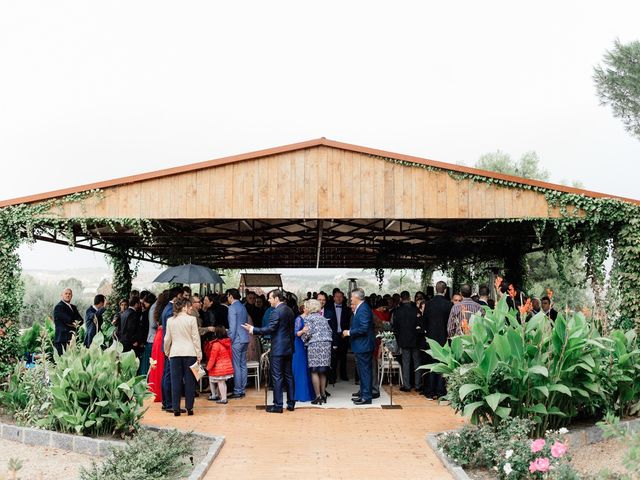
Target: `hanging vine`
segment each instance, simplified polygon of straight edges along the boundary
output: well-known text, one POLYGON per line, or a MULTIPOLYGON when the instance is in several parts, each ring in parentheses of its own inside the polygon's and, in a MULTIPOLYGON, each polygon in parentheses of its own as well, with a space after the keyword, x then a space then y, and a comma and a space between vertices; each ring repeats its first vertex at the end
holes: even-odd
MULTIPOLYGON (((77 229, 84 234, 89 234, 91 226, 107 224, 115 233, 120 228, 130 229, 147 244, 152 243, 154 224, 147 219, 71 217, 66 218, 64 214, 66 205, 77 204, 85 214, 85 202, 91 198, 99 200, 104 197, 101 190, 90 190, 32 204, 20 204, 0 208, 0 379, 8 374, 19 353, 19 334, 18 330, 19 316, 23 306, 23 297, 24 289, 21 264, 18 249, 23 244, 34 243, 36 235, 45 231, 51 231, 59 233, 65 237, 70 248, 74 246, 77 229)), ((135 274, 135 270, 126 274, 123 269, 116 277, 128 278, 130 289, 130 280, 135 274)), ((113 247, 113 251, 122 256, 119 247, 113 247)))
POLYGON ((561 276, 567 252, 578 244, 582 244, 586 260, 586 277, 594 290, 596 297, 596 315, 603 315, 604 326, 608 326, 603 304, 607 305, 608 317, 615 317, 614 327, 622 323, 640 328, 640 297, 637 293, 637 288, 640 283, 640 204, 612 198, 598 198, 555 190, 539 186, 477 174, 452 171, 445 168, 375 155, 369 155, 394 164, 437 172, 442 172, 459 181, 479 182, 504 188, 526 190, 544 194, 549 208, 549 218, 500 219, 494 223, 533 222, 542 244, 547 251, 554 254, 561 276), (604 283, 605 263, 611 251, 614 260, 606 296, 602 300, 602 287, 604 283))

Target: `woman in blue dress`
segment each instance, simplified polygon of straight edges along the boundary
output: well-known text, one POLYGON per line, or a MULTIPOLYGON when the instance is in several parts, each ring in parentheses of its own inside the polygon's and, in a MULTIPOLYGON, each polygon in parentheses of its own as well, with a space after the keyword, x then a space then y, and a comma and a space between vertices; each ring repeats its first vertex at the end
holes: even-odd
POLYGON ((294 330, 295 334, 294 351, 292 362, 292 367, 295 387, 294 392, 294 400, 301 402, 307 402, 313 400, 315 397, 307 362, 307 352, 303 341, 301 337, 303 333, 301 331, 304 327, 304 320, 301 315, 295 319, 294 330))

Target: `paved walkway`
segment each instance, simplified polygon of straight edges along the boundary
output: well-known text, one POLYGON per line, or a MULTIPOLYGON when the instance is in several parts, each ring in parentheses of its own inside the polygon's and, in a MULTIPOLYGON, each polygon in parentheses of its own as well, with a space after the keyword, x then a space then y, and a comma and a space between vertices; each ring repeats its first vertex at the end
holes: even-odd
POLYGON ((450 479, 449 474, 424 441, 426 433, 455 428, 464 422, 449 407, 438 404, 414 393, 399 393, 394 396, 396 403, 403 405, 403 410, 359 409, 299 409, 281 414, 269 414, 255 409, 255 405, 264 403, 263 393, 251 388, 244 399, 231 401, 225 406, 206 401, 206 394, 196 399, 195 415, 176 417, 161 411, 159 402, 152 404, 143 423, 222 435, 226 438, 224 446, 207 475, 206 479, 363 479, 400 479, 411 478, 450 479))

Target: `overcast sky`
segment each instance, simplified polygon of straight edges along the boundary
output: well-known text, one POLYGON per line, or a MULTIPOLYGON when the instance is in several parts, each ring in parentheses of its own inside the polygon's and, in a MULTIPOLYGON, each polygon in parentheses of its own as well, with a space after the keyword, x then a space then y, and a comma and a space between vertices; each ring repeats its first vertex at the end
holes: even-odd
MULTIPOLYGON (((396 2, 351 1, 291 2, 34 1, 0 1, 0 158, 4 174, 0 196, 4 199, 321 137, 471 166, 481 154, 499 149, 516 156, 535 149, 554 180, 579 180, 589 189, 640 199, 640 141, 629 136, 608 108, 599 106, 592 80, 593 67, 617 37, 624 42, 639 39, 640 1, 540 1, 396 2)), ((66 254, 62 248, 41 247, 21 253, 26 268, 57 268, 103 261, 92 254, 66 254)))

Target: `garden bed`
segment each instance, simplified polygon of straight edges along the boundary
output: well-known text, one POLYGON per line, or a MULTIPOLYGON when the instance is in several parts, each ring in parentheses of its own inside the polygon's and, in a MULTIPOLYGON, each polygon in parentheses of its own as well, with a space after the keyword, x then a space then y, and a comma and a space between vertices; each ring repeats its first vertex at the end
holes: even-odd
MULTIPOLYGON (((40 471, 40 453, 47 454, 43 457, 50 471, 62 471, 66 461, 67 455, 78 456, 78 462, 75 466, 76 475, 80 465, 88 467, 93 459, 100 463, 102 457, 108 456, 113 448, 124 448, 126 443, 109 437, 93 438, 19 426, 12 424, 0 423, 0 438, 6 443, 15 445, 21 443, 29 446, 20 446, 19 451, 33 447, 35 451, 31 458, 37 458, 32 467, 40 471), (64 456, 58 453, 63 452, 64 456)), ((198 480, 204 477, 221 448, 224 442, 224 437, 219 437, 203 434, 193 433, 194 441, 194 454, 190 460, 193 467, 188 476, 182 477, 191 480, 198 480)), ((170 430, 158 427, 142 427, 144 431, 152 432, 156 434, 170 430)), ((69 478, 68 474, 59 478, 69 478)), ((3 420, 8 420, 5 415, 3 420)), ((0 467, 5 469, 5 464, 0 467)), ((25 466, 30 462, 24 462, 25 466)))
MULTIPOLYGON (((618 438, 604 439, 602 429, 597 426, 589 426, 570 431, 566 436, 566 442, 569 448, 571 459, 570 465, 575 469, 580 478, 594 476, 600 471, 605 470, 611 473, 628 473, 622 463, 626 448, 624 441, 618 438)), ((497 473, 485 468, 469 468, 465 469, 447 456, 438 446, 438 434, 428 434, 426 441, 455 480, 494 480, 497 473)), ((620 422, 620 430, 635 431, 640 430, 640 419, 632 419, 620 422)), ((454 435, 457 432, 446 432, 454 435)))

